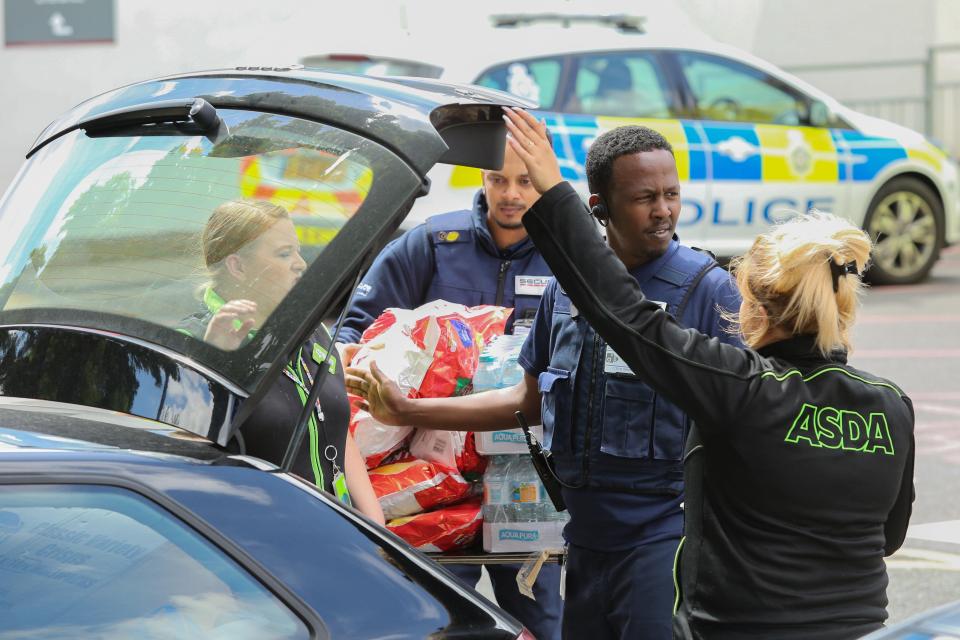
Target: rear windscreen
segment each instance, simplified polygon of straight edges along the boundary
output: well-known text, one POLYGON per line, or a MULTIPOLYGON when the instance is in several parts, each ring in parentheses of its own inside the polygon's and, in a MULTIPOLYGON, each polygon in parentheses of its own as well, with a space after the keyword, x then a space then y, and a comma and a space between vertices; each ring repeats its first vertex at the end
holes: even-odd
MULTIPOLYGON (((90 134, 75 130, 42 147, 30 160, 0 207, 0 321, 14 312, 22 323, 24 310, 56 312, 61 323, 79 317, 84 325, 117 330, 107 318, 125 318, 142 321, 123 333, 147 339, 143 323, 161 326, 228 353, 251 343, 262 329, 285 318, 289 327, 310 313, 313 299, 297 287, 305 273, 344 228, 379 190, 376 215, 385 214, 384 202, 400 207, 411 184, 389 176, 397 159, 370 140, 330 126, 275 114, 221 109, 224 126, 215 138, 149 126, 90 134)), ((256 353, 265 363, 273 353, 256 353)))

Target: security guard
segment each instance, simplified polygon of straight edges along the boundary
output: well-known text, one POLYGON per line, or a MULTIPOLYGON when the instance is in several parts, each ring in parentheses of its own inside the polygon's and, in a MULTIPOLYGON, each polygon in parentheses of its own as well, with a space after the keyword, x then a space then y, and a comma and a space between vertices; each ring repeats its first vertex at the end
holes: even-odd
MULTIPOLYGON (((375 367, 366 381, 358 382, 350 370, 346 382, 366 395, 372 413, 384 422, 434 428, 466 423, 475 431, 509 427, 519 407, 531 420, 541 418, 571 518, 563 533, 568 543, 563 628, 564 638, 670 639, 673 598, 672 565, 683 527, 683 446, 690 424, 683 412, 633 375, 631 369, 594 331, 554 280, 543 295, 535 322, 519 356, 526 374, 517 387, 459 398, 407 400, 375 367)), ((734 313, 741 302, 729 275, 709 256, 679 244, 673 235, 680 209, 680 186, 670 144, 658 133, 645 127, 624 126, 601 135, 590 148, 586 164, 593 216, 605 227, 610 248, 661 307, 684 324, 736 345, 740 341, 725 329, 724 315, 734 313)))
POLYGON ((739 328, 750 349, 732 348, 702 333, 683 328, 658 305, 656 287, 632 278, 587 222, 583 206, 572 187, 562 181, 557 163, 537 121, 522 111, 509 112, 511 145, 526 162, 541 198, 529 211, 524 223, 581 313, 616 349, 639 378, 686 410, 697 423, 686 454, 686 539, 679 553, 679 605, 674 628, 675 638, 717 639, 758 638, 846 640, 880 629, 885 618, 887 574, 884 559, 903 543, 911 513, 914 452, 912 403, 893 383, 847 365, 846 358, 862 285, 858 277, 868 262, 872 245, 864 231, 836 216, 814 212, 791 220, 759 236, 736 266, 737 286, 742 295, 739 328))
MULTIPOLYGON (((470 306, 489 304, 515 308, 507 327, 507 332, 527 330, 532 324, 541 296, 551 275, 536 249, 528 239, 521 220, 535 194, 523 164, 513 152, 507 149, 502 170, 482 172, 482 189, 476 194, 472 209, 436 215, 385 247, 363 279, 340 329, 339 339, 349 343, 358 341, 362 333, 387 307, 411 309, 433 300, 441 299, 470 306)), ((544 565, 534 586, 535 602, 520 593, 516 581, 519 566, 487 564, 497 603, 519 620, 540 639, 549 640, 558 637, 562 603, 559 584, 559 567, 555 564, 544 565)), ((449 568, 472 587, 480 580, 480 565, 448 565, 449 568)), ((343 350, 346 359, 353 350, 349 347, 343 350)))
POLYGON ((503 169, 482 172, 483 186, 477 193, 471 209, 450 212, 431 217, 385 247, 361 282, 341 327, 339 337, 346 344, 358 342, 363 331, 388 307, 411 309, 430 301, 441 299, 470 306, 485 304, 515 307, 506 329, 508 333, 527 330, 531 325, 542 294, 551 274, 534 246, 528 239, 521 220, 533 190, 526 175, 526 170, 515 154, 507 149, 503 169))

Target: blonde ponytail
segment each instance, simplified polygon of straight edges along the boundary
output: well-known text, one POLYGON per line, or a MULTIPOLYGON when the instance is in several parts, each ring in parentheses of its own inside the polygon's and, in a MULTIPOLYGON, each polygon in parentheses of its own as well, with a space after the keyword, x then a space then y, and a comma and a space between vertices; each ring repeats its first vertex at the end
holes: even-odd
POLYGON ((791 335, 814 335, 820 351, 825 355, 836 349, 851 350, 849 332, 855 320, 863 287, 859 274, 865 270, 872 246, 867 235, 848 221, 833 215, 815 211, 786 222, 759 236, 751 248, 734 266, 738 285, 747 307, 754 310, 759 306, 766 310, 766 321, 758 321, 754 318, 738 318, 746 345, 753 346, 772 328, 781 328, 791 335))

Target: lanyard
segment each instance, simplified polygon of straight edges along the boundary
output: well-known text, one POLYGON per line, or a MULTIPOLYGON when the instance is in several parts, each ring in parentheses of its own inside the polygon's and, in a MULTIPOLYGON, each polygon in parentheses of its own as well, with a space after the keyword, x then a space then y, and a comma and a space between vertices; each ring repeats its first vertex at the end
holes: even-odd
MULTIPOLYGON (((325 418, 318 398, 308 424, 310 439, 310 458, 316 484, 321 488, 325 487, 323 471, 319 457, 317 424, 325 425, 325 418)), ((306 403, 309 395, 309 390, 314 381, 312 375, 302 359, 302 348, 298 351, 296 371, 289 363, 283 370, 284 374, 294 382, 302 403, 306 403)), ((333 473, 332 485, 336 496, 343 504, 352 505, 347 486, 345 476, 336 461, 338 454, 337 446, 328 443, 324 450, 324 457, 330 462, 333 473)))
MULTIPOLYGON (((308 368, 303 362, 302 348, 298 351, 297 362, 298 366, 296 371, 289 363, 284 369, 284 374, 295 383, 301 396, 301 401, 305 402, 310 389, 313 383, 313 377, 308 368), (306 377, 307 381, 305 383, 303 377, 306 377)), ((324 422, 324 416, 319 399, 315 404, 315 418, 320 422, 324 422)))

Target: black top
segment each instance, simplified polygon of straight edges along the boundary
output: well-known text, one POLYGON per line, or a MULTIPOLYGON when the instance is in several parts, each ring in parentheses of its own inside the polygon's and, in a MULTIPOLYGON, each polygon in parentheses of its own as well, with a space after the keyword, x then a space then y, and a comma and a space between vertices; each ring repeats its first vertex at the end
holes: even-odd
MULTIPOLYGON (((254 411, 241 426, 240 433, 245 453, 278 465, 281 464, 304 402, 310 391, 311 381, 316 379, 320 364, 326 359, 328 370, 323 382, 318 400, 324 418, 319 421, 317 411, 309 422, 306 436, 294 460, 291 471, 335 495, 333 483, 334 471, 332 457, 341 473, 345 468, 345 450, 350 414, 342 369, 335 350, 326 358, 326 349, 330 347, 331 337, 324 327, 320 327, 300 348, 298 353, 263 397, 254 411)), ((204 299, 204 308, 180 322, 179 331, 202 339, 206 327, 222 300, 209 289, 204 299)))
MULTIPOLYGON (((327 491, 336 494, 332 485, 333 469, 328 456, 334 457, 341 472, 345 469, 344 456, 349 423, 350 409, 346 393, 342 368, 334 350, 333 348, 319 397, 319 402, 324 418, 322 422, 311 420, 303 444, 297 452, 292 469, 294 473, 313 482, 327 491), (336 451, 328 449, 332 445, 336 451)), ((279 465, 285 453, 303 406, 297 383, 288 374, 295 374, 297 362, 296 357, 262 399, 254 411, 242 425, 240 431, 244 441, 246 453, 279 465)), ((315 380, 326 351, 332 340, 322 327, 301 347, 303 365, 309 370, 310 376, 303 376, 303 399, 309 394, 311 378, 315 380)))
POLYGON ((801 336, 755 351, 736 348, 679 325, 656 304, 645 299, 636 281, 601 240, 581 200, 565 182, 548 191, 524 216, 524 224, 565 291, 588 321, 640 378, 684 409, 697 425, 686 455, 686 537, 680 555, 681 600, 675 623, 685 638, 855 638, 882 625, 885 618, 887 575, 883 558, 903 544, 911 509, 914 447, 912 404, 894 384, 847 365, 845 352, 821 356, 811 336, 801 336))

